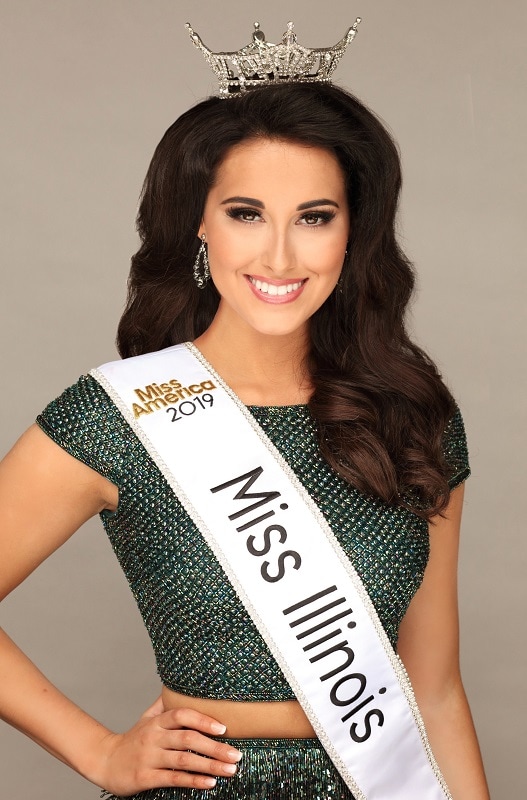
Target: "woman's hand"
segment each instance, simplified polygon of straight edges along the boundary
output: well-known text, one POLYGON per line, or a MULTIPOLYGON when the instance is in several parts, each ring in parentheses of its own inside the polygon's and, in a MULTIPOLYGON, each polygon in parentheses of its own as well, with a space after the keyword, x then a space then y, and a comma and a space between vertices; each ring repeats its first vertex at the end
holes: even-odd
MULTIPOLYGON (((214 776, 231 776, 241 755, 229 745, 208 737, 225 733, 225 726, 210 717, 188 709, 164 711, 160 699, 148 709, 136 725, 126 734, 114 734, 79 708, 46 679, 1 629, 0 632, 0 716, 89 780, 118 795, 132 794, 147 788, 177 786, 207 788, 214 786, 214 776)), ((117 487, 63 450, 34 425, 20 440, 0 464, 0 600, 11 591, 46 558, 67 540, 83 522, 103 509, 115 510, 118 499, 117 487)))
POLYGON ((202 789, 213 788, 216 783, 216 776, 231 777, 236 771, 236 765, 242 754, 230 745, 208 738, 225 733, 225 726, 211 717, 190 709, 164 710, 160 697, 142 716, 135 726, 123 734, 110 734, 104 738, 102 744, 104 751, 102 773, 98 783, 113 794, 124 796, 153 788, 170 787, 184 787, 202 789))

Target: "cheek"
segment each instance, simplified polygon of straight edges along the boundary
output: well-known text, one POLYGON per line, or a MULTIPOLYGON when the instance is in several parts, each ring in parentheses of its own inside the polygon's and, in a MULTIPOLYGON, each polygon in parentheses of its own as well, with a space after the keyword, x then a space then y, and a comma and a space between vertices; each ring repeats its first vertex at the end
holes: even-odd
POLYGON ((211 235, 209 243, 209 259, 212 270, 233 271, 247 263, 254 255, 255 247, 251 237, 244 236, 240 235, 238 231, 229 226, 227 226, 211 235))
POLYGON ((317 272, 330 275, 335 271, 340 272, 343 264, 347 244, 347 240, 334 239, 323 241, 321 236, 321 239, 313 243, 306 251, 306 261, 317 272))

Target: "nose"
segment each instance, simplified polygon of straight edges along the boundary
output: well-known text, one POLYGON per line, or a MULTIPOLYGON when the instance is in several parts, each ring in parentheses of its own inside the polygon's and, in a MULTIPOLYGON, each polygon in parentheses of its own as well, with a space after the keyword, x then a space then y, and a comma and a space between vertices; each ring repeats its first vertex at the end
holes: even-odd
POLYGON ((279 230, 270 226, 262 254, 262 260, 265 267, 277 275, 286 273, 295 267, 296 262, 294 249, 291 237, 287 230, 279 230))

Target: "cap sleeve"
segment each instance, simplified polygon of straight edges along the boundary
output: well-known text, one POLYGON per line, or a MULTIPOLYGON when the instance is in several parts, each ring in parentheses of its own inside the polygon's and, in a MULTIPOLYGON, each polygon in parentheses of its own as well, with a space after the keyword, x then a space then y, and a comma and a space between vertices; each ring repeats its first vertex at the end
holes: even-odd
POLYGON ((448 481, 450 489, 453 489, 470 476, 470 470, 467 443, 465 429, 462 416, 458 407, 450 420, 445 430, 443 438, 443 454, 447 465, 448 473, 448 481))
POLYGON ((127 437, 123 418, 104 390, 92 376, 82 376, 77 383, 67 389, 57 398, 50 403, 37 418, 36 422, 49 437, 70 454, 119 486, 121 481, 122 466, 126 453, 127 437))

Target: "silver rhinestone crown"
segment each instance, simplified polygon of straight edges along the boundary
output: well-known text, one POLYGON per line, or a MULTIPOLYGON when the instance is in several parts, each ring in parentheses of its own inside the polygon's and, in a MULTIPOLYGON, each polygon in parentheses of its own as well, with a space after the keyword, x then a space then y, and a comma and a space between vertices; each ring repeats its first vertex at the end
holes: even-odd
POLYGON ((355 37, 361 18, 357 18, 342 39, 331 47, 309 49, 298 44, 293 23, 289 22, 280 43, 274 44, 267 42, 258 22, 254 23, 253 41, 238 51, 214 53, 206 47, 201 39, 188 22, 186 26, 193 43, 199 49, 218 78, 220 96, 227 96, 260 86, 291 82, 328 82, 348 46, 355 37))

